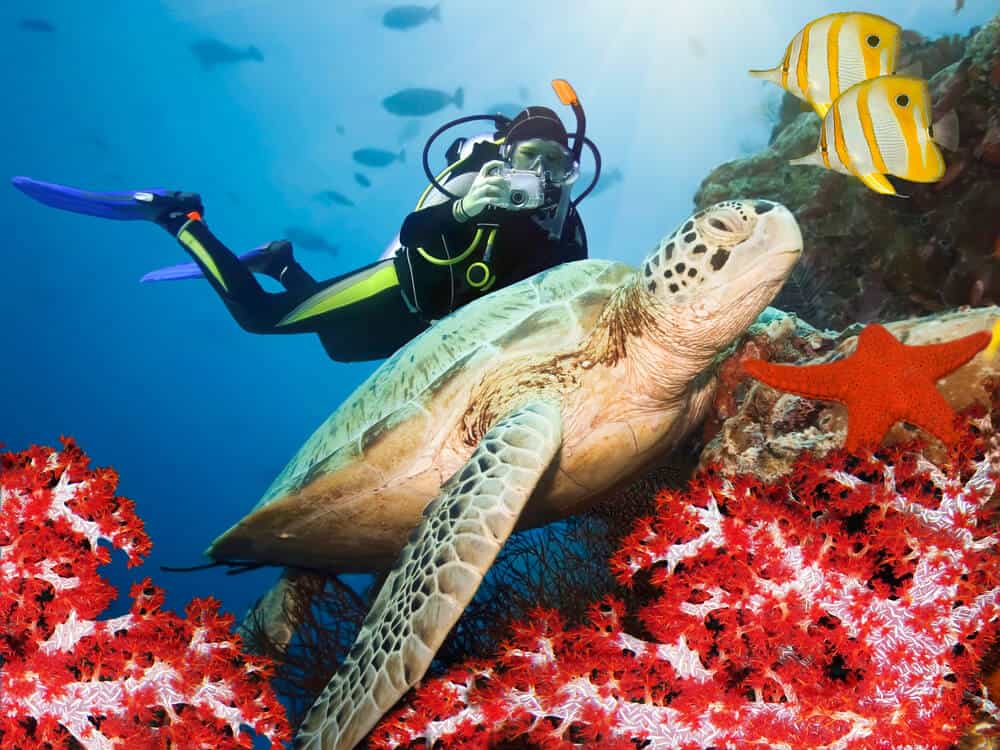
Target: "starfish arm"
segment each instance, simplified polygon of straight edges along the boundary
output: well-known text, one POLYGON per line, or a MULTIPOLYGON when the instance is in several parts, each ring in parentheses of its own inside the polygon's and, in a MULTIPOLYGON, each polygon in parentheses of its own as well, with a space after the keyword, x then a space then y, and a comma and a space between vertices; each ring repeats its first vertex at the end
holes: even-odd
POLYGON ((844 402, 849 392, 846 377, 850 371, 847 361, 842 361, 813 365, 774 364, 763 360, 749 360, 742 363, 744 370, 753 377, 775 388, 809 398, 844 402))
POLYGON ((911 408, 900 419, 907 421, 940 440, 947 445, 951 445, 958 439, 959 434, 954 425, 956 413, 940 392, 935 387, 922 392, 913 400, 911 408))
POLYGON ((901 343, 885 327, 877 323, 870 323, 858 334, 857 349, 862 350, 872 347, 877 348, 894 344, 898 346, 901 343))
POLYGON ((989 332, 981 331, 958 339, 939 343, 907 347, 912 362, 920 370, 928 374, 934 382, 972 360, 975 355, 989 344, 991 337, 989 332))
POLYGON ((865 411, 849 409, 847 431, 844 447, 847 451, 853 453, 863 447, 868 447, 874 450, 882 441, 887 430, 891 427, 895 420, 886 411, 865 411))

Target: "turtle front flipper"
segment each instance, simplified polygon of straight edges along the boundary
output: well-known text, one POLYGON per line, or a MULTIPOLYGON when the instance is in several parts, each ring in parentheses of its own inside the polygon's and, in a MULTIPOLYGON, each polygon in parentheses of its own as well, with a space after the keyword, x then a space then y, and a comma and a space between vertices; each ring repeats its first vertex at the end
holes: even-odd
POLYGON ((302 622, 311 603, 324 589, 326 578, 320 574, 305 570, 286 568, 279 579, 270 590, 257 600, 247 613, 237 630, 243 641, 244 647, 249 653, 266 653, 266 644, 285 652, 296 630, 302 622))
POLYGON ((347 750, 354 747, 409 688, 422 677, 441 643, 467 606, 511 531, 530 495, 557 453, 561 443, 561 414, 557 403, 539 399, 525 405, 498 421, 484 436, 464 467, 443 484, 440 494, 425 509, 424 516, 380 590, 350 652, 305 717, 294 740, 295 750, 347 750))

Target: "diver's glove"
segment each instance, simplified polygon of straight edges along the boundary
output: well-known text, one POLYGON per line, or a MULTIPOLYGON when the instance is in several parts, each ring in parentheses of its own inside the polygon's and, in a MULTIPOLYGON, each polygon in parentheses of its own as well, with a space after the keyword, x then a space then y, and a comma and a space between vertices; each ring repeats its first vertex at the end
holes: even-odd
POLYGON ((510 189, 506 178, 498 174, 490 174, 500 170, 504 165, 504 161, 492 160, 484 164, 475 178, 467 193, 460 199, 454 202, 452 211, 456 220, 463 223, 483 212, 489 206, 504 206, 510 189))

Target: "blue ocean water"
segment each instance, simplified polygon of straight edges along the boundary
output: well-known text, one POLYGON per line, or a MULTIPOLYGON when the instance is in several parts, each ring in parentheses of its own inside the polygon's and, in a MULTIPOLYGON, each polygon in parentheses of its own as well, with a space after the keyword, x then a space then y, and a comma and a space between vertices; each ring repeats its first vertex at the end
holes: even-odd
MULTIPOLYGON (((96 189, 171 188, 201 192, 211 228, 236 251, 280 238, 288 226, 308 227, 339 247, 339 255, 298 249, 301 263, 320 279, 375 260, 426 186, 418 158, 425 137, 443 121, 501 102, 547 105, 573 122, 548 85, 553 77, 570 79, 588 112, 588 133, 623 179, 581 205, 592 256, 633 262, 687 215, 698 183, 714 166, 766 145, 777 89, 748 78, 746 69, 777 65, 788 41, 808 20, 839 9, 875 11, 928 36, 967 31, 997 11, 993 0, 969 0, 957 15, 950 0, 856 2, 848 8, 825 0, 767 3, 567 0, 441 3, 441 18, 406 31, 385 28, 380 20, 392 3, 252 0, 116 0, 99 4, 11 1, 0 6, 0 66, 5 102, 0 172, 96 189), (462 110, 451 105, 413 124, 384 110, 380 101, 402 88, 465 89, 462 110), (189 45, 205 38, 259 49, 263 58, 203 69, 189 45), (383 168, 360 167, 350 156, 362 146, 406 151, 406 159, 383 168), (337 190, 357 205, 325 206, 312 199, 321 190, 337 190), (24 18, 45 18, 54 31, 24 28, 24 18), (365 173, 372 186, 360 187, 353 173, 365 173)), ((204 281, 140 286, 144 272, 188 258, 164 232, 146 223, 111 222, 47 209, 23 197, 5 181, 0 186, 0 211, 5 225, 0 287, 0 441, 14 451, 72 434, 97 465, 113 465, 121 474, 120 494, 134 499, 155 546, 144 567, 129 571, 116 564, 105 573, 122 591, 146 574, 168 590, 167 606, 180 611, 192 596, 214 595, 239 617, 277 576, 273 569, 231 577, 218 570, 181 575, 160 573, 156 566, 198 564, 205 546, 252 506, 305 438, 378 365, 332 363, 313 335, 256 337, 241 331, 204 281)), ((446 137, 435 150, 432 164, 441 168, 446 137)), ((480 132, 473 124, 454 134, 480 132)))

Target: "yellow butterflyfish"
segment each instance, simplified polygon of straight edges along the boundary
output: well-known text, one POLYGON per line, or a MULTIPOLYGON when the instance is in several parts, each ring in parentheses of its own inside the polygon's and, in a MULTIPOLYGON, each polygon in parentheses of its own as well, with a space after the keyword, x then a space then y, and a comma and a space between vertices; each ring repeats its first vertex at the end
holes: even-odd
POLYGON ((859 82, 843 93, 832 105, 824 118, 817 149, 812 153, 789 163, 822 166, 841 173, 854 175, 875 192, 893 195, 898 194, 885 175, 893 175, 914 182, 935 182, 944 175, 945 162, 937 143, 950 148, 958 146, 957 119, 953 111, 932 126, 930 97, 926 81, 893 74, 859 82))
POLYGON ((830 14, 809 22, 791 41, 780 64, 773 69, 749 71, 752 76, 773 82, 811 105, 820 116, 824 117, 833 102, 850 87, 864 80, 894 73, 899 46, 900 26, 882 16, 858 12, 842 12, 830 14))

